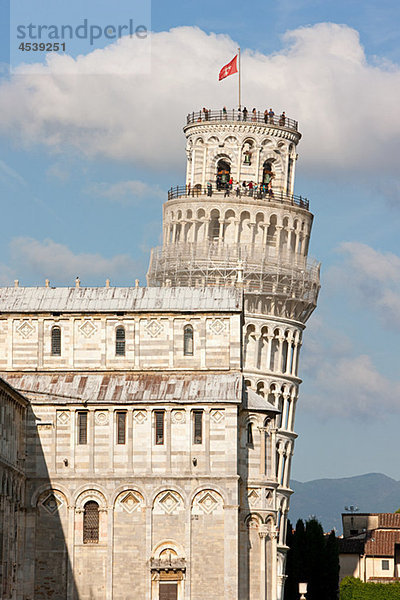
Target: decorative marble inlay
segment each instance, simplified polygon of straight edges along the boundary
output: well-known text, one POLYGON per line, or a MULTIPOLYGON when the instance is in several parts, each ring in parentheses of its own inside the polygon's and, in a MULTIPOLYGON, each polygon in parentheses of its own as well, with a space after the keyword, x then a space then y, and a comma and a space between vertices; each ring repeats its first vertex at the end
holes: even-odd
POLYGON ((69 412, 64 411, 60 411, 58 412, 57 413, 57 423, 64 425, 68 424, 70 420, 70 417, 69 412))
POLYGON ((216 509, 218 505, 218 501, 211 492, 207 492, 198 500, 198 504, 201 509, 207 514, 211 513, 216 509))
POLYGON ((19 334, 25 339, 29 338, 35 329, 35 328, 30 321, 25 320, 16 328, 19 334))
POLYGON ((186 418, 185 411, 183 410, 173 410, 171 415, 172 423, 177 424, 182 424, 186 422, 186 418))
POLYGON ((162 508, 167 514, 171 514, 179 505, 180 502, 178 497, 173 493, 173 492, 169 491, 164 494, 159 501, 159 504, 162 508))
POLYGON ((162 331, 163 331, 163 327, 162 323, 154 319, 152 319, 146 324, 145 329, 152 338, 159 336, 162 331))
POLYGON ((43 507, 48 513, 52 514, 52 515, 56 513, 63 504, 63 501, 57 496, 53 493, 50 493, 41 503, 43 507))
POLYGON ((86 338, 88 338, 92 335, 97 331, 97 328, 95 324, 92 320, 85 320, 79 327, 79 329, 86 338))
POLYGON ((133 513, 135 511, 141 506, 142 502, 142 497, 135 493, 130 490, 126 495, 121 498, 120 504, 125 511, 129 513, 133 513))
POLYGON ((98 425, 106 425, 108 424, 109 418, 108 412, 104 411, 96 411, 95 416, 95 423, 98 425))
POLYGON ((248 500, 250 505, 253 506, 257 505, 259 503, 260 497, 259 493, 256 489, 252 488, 254 489, 249 488, 248 491, 248 500))
POLYGON ((226 329, 225 323, 221 320, 219 319, 215 319, 210 323, 209 327, 211 331, 218 335, 222 334, 226 329))
POLYGON ((212 420, 216 423, 219 423, 224 420, 225 415, 223 410, 213 410, 211 411, 210 412, 210 416, 212 420))
POLYGON ((140 410, 135 410, 133 414, 133 418, 136 423, 140 424, 144 423, 147 419, 147 416, 146 411, 140 410))

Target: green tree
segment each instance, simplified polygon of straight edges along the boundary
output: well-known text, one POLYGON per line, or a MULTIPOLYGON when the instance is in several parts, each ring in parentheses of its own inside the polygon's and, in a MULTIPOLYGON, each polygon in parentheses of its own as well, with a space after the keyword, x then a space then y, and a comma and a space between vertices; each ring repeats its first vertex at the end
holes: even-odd
POLYGON ((333 531, 329 536, 325 536, 321 524, 314 518, 304 523, 301 519, 297 523, 294 533, 289 525, 288 533, 286 542, 289 547, 287 559, 287 577, 284 596, 285 600, 299 600, 298 586, 299 582, 308 582, 307 600, 336 600, 338 591, 339 564, 337 539, 333 531))
POLYGON ((340 570, 339 559, 338 541, 334 532, 332 530, 327 540, 326 539, 325 558, 325 579, 326 585, 324 599, 327 600, 337 600, 338 594, 339 568, 340 570))
POLYGON ((321 524, 314 518, 306 521, 306 546, 305 550, 306 554, 306 580, 308 584, 307 600, 319 600, 325 597, 325 540, 323 530, 321 524))

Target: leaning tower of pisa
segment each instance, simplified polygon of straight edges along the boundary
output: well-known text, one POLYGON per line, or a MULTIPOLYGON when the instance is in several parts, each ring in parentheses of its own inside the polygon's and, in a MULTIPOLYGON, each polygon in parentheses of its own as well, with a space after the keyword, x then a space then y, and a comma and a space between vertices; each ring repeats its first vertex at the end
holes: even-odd
POLYGON ((282 600, 283 593, 286 551, 285 540, 287 515, 291 490, 289 485, 291 461, 295 437, 294 422, 300 379, 298 373, 299 355, 305 323, 315 308, 319 289, 319 264, 307 257, 313 217, 307 199, 294 193, 294 186, 297 145, 301 137, 297 122, 284 116, 270 117, 258 112, 247 115, 237 111, 204 111, 188 115, 184 131, 186 136, 187 170, 185 184, 170 189, 163 211, 163 246, 152 251, 148 277, 149 286, 234 286, 242 288, 244 293, 243 355, 243 372, 246 391, 238 422, 240 506, 239 543, 239 600, 282 600))

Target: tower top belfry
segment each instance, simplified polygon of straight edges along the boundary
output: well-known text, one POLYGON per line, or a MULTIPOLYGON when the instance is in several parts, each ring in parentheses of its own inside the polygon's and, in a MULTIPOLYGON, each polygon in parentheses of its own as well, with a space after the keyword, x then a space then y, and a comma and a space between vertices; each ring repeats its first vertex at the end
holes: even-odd
POLYGON ((285 112, 277 117, 271 109, 263 112, 253 109, 250 113, 245 110, 224 110, 204 110, 190 113, 187 117, 187 123, 184 129, 187 140, 187 170, 186 183, 192 187, 205 186, 209 180, 214 180, 219 171, 223 181, 227 175, 235 182, 251 181, 256 184, 267 184, 273 175, 275 188, 284 195, 292 195, 294 191, 294 168, 296 157, 296 146, 301 137, 297 121, 286 117, 285 112))
POLYGON ((188 114, 185 127, 187 163, 186 184, 170 188, 164 209, 163 230, 163 246, 153 250, 148 275, 149 285, 166 286, 239 285, 247 292, 246 299, 262 294, 267 303, 268 311, 278 317, 288 317, 304 323, 315 308, 319 289, 319 264, 307 256, 313 218, 307 198, 294 194, 294 181, 297 145, 301 137, 297 121, 289 118, 283 113, 278 116, 271 110, 206 110, 188 114))

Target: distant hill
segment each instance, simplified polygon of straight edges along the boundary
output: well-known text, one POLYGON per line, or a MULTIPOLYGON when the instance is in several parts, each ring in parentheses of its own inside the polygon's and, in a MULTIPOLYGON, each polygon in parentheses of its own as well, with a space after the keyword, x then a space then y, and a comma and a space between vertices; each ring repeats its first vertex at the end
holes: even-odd
POLYGON ((370 473, 364 475, 335 479, 319 479, 303 483, 295 480, 291 480, 291 486, 294 491, 290 504, 289 518, 293 526, 299 518, 306 519, 313 515, 321 522, 325 531, 329 531, 334 527, 340 534, 342 530, 341 515, 345 506, 354 505, 358 507, 360 512, 395 512, 400 506, 400 482, 380 473, 370 473))

